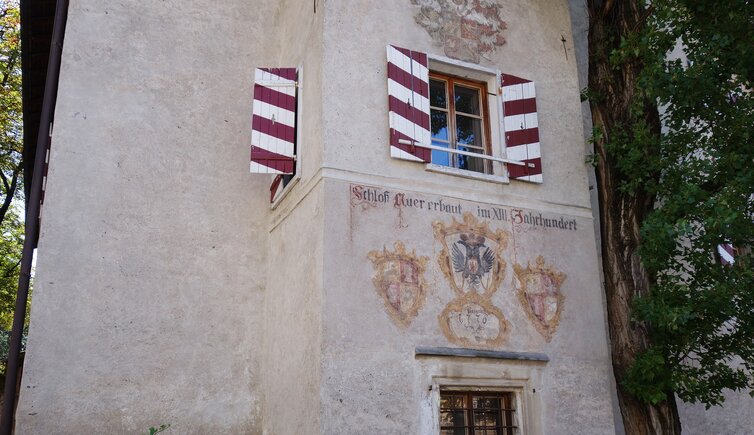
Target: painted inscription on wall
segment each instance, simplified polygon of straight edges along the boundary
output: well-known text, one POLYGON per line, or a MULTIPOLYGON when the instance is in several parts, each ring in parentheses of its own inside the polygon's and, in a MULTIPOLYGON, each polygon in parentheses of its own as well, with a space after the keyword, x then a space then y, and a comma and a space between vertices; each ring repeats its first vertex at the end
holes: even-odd
MULTIPOLYGON (((520 263, 516 242, 520 233, 538 233, 536 245, 528 244, 523 251, 541 248, 541 234, 549 232, 569 233, 577 231, 576 218, 506 206, 499 206, 351 183, 349 187, 349 198, 352 209, 367 213, 371 210, 383 210, 376 217, 391 230, 392 218, 385 220, 385 216, 398 216, 398 233, 411 226, 410 236, 422 238, 424 233, 435 240, 437 266, 454 295, 437 317, 441 331, 448 341, 456 345, 473 348, 496 349, 505 343, 512 328, 502 309, 523 311, 544 340, 550 342, 558 328, 565 299, 561 287, 566 278, 565 274, 546 264, 542 255, 534 255, 533 261, 524 258, 525 266, 520 263), (494 305, 493 296, 500 290, 512 293, 520 303, 505 307, 494 305), (507 264, 512 258, 514 277, 506 282, 507 264)), ((398 327, 407 328, 423 306, 429 292, 424 276, 430 259, 407 250, 402 242, 395 242, 393 251, 384 247, 367 255, 375 267, 374 285, 387 313, 398 327)))
POLYGON ((465 205, 457 200, 439 197, 432 199, 423 198, 411 192, 393 191, 371 186, 351 184, 350 189, 350 201, 352 206, 359 206, 363 208, 380 207, 390 207, 400 212, 404 209, 411 209, 418 210, 428 213, 440 213, 460 216, 469 211, 476 217, 493 221, 501 221, 510 222, 514 231, 523 231, 535 229, 562 231, 574 231, 578 229, 576 219, 568 217, 511 207, 492 206, 485 204, 465 205))

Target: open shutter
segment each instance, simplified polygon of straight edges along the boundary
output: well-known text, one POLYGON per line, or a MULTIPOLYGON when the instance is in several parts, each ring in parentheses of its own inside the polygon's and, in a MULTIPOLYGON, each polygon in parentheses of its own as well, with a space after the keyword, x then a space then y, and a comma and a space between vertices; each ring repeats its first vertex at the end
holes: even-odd
POLYGON ((530 80, 506 74, 502 74, 504 125, 507 158, 533 164, 535 167, 511 165, 507 165, 509 178, 538 183, 542 183, 541 152, 539 138, 536 97, 534 83, 530 80))
POLYGON ((297 79, 298 74, 296 68, 257 68, 255 74, 251 144, 251 162, 250 169, 252 173, 279 174, 293 174, 295 170, 295 128, 297 103, 296 99, 297 79))
POLYGON ((717 249, 721 265, 733 265, 735 262, 735 250, 732 244, 727 243, 718 245, 717 249))
POLYGON ((431 162, 431 150, 416 145, 423 144, 430 144, 429 74, 427 53, 419 52, 397 47, 391 45, 387 47, 387 64, 389 108, 390 142, 391 157, 413 161, 426 162, 431 162))

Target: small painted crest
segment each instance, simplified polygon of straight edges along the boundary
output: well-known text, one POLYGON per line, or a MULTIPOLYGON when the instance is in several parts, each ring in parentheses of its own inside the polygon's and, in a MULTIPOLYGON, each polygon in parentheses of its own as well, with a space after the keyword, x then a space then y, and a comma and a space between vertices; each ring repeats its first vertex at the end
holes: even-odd
POLYGON ((502 230, 492 231, 486 223, 478 221, 471 213, 464 213, 462 223, 454 219, 449 226, 438 221, 433 223, 435 238, 442 244, 443 249, 438 259, 439 266, 457 294, 462 295, 472 291, 490 296, 496 291, 504 277, 506 264, 502 257, 502 252, 507 246, 509 232, 502 230))
POLYGON ((543 256, 538 256, 533 267, 528 263, 526 268, 520 265, 514 264, 514 273, 519 282, 518 297, 527 314, 537 329, 549 343, 557 329, 565 298, 560 288, 566 278, 565 274, 555 270, 550 266, 546 266, 543 256))
POLYGON ((368 254, 368 258, 373 262, 375 269, 373 281, 378 294, 382 299, 386 309, 391 318, 401 327, 407 327, 416 316, 423 305, 426 298, 426 286, 424 275, 429 258, 416 256, 415 251, 407 252, 403 243, 399 241, 394 244, 395 251, 391 252, 384 247, 382 251, 373 251, 368 254))

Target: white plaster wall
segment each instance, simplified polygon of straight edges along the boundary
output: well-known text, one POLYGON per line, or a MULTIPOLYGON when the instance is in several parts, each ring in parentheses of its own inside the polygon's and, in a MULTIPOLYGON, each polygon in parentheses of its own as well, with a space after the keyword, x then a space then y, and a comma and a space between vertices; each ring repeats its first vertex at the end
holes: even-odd
POLYGON ((250 94, 254 67, 271 65, 276 59, 270 54, 273 2, 233 0, 221 2, 77 0, 70 3, 46 199, 43 214, 29 341, 17 418, 17 433, 146 433, 149 427, 170 424, 172 433, 259 433, 261 428, 259 351, 261 347, 268 232, 268 180, 248 174, 250 94))
POLYGON ((320 383, 321 317, 323 270, 323 230, 324 208, 322 184, 317 183, 294 209, 281 211, 275 215, 271 224, 268 283, 266 292, 264 325, 265 341, 262 356, 264 395, 265 434, 320 434, 320 383))
MULTIPOLYGON (((497 350, 542 352, 550 358, 549 363, 540 363, 424 357, 414 357, 415 346, 464 347, 450 341, 441 331, 438 318, 446 305, 456 298, 438 264, 441 245, 434 237, 432 223, 450 224, 453 218, 460 221, 462 216, 423 209, 396 208, 393 202, 365 204, 355 200, 351 193, 351 184, 341 181, 326 181, 326 205, 324 283, 322 401, 323 433, 361 433, 432 434, 432 418, 423 407, 424 395, 434 376, 456 377, 473 386, 480 374, 494 370, 499 381, 511 380, 510 373, 523 373, 537 393, 528 391, 529 434, 574 433, 606 434, 614 432, 611 395, 611 376, 591 219, 587 211, 552 206, 535 210, 549 216, 562 216, 576 220, 578 230, 570 231, 536 228, 514 228, 510 221, 483 219, 493 231, 500 229, 510 233, 510 242, 502 256, 506 264, 504 279, 491 301, 512 325, 508 338, 497 350), (394 241, 402 241, 408 250, 428 258, 426 302, 409 327, 401 327, 392 320, 372 281, 376 271, 367 256, 370 251, 394 250, 394 241), (534 264, 537 255, 543 255, 547 264, 568 275, 561 289, 566 298, 558 332, 549 343, 538 333, 517 297, 513 265, 534 264)), ((486 203, 470 202, 449 193, 421 192, 397 180, 392 185, 375 187, 380 191, 389 190, 392 199, 400 192, 423 200, 438 200, 461 204, 464 211, 476 212, 478 207, 517 207, 506 202, 486 203)))
POLYGON ((278 3, 275 22, 277 27, 276 65, 299 67, 301 120, 297 135, 298 179, 290 187, 285 197, 276 204, 264 226, 269 235, 269 243, 261 254, 269 258, 264 310, 264 344, 260 354, 263 378, 263 433, 272 435, 283 434, 319 434, 320 420, 319 392, 320 380, 321 318, 324 206, 320 174, 323 130, 321 125, 322 89, 322 4, 318 5, 316 14, 310 0, 283 0, 278 3))
MULTIPOLYGON (((464 210, 474 211, 477 205, 520 207, 578 219, 579 232, 531 232, 520 237, 507 254, 508 274, 492 300, 512 325, 511 334, 500 350, 545 352, 552 360, 542 367, 526 371, 538 393, 530 393, 531 433, 615 433, 610 388, 611 374, 587 180, 579 91, 567 2, 500 2, 508 28, 505 32, 507 43, 481 64, 536 81, 545 182, 541 186, 517 182, 503 185, 426 172, 422 166, 389 158, 385 45, 390 44, 442 55, 444 50, 413 19, 417 9, 406 0, 380 2, 331 0, 325 13, 324 46, 324 87, 325 171, 325 271, 323 320, 322 433, 432 433, 425 408, 428 379, 441 373, 468 373, 471 385, 474 375, 495 366, 501 380, 520 365, 502 361, 453 361, 444 365, 430 358, 414 358, 415 346, 456 346, 441 333, 437 316, 454 297, 437 265, 438 243, 433 240, 432 221, 450 222, 450 215, 395 208, 391 204, 363 208, 350 202, 349 184, 356 183, 428 199, 440 198, 465 204, 464 210), (429 291, 425 305, 409 328, 400 328, 391 320, 372 282, 374 270, 366 255, 372 250, 393 249, 393 242, 400 241, 430 259, 428 271, 429 291), (569 276, 562 290, 568 297, 558 333, 549 344, 539 336, 516 299, 511 264, 532 262, 539 253, 569 276), (565 53, 561 37, 566 37, 565 53)), ((492 227, 510 229, 510 222, 491 222, 492 227)))
POLYGON ((725 401, 723 405, 707 409, 701 404, 687 404, 677 398, 683 433, 691 435, 703 435, 713 433, 731 435, 749 435, 754 433, 754 399, 745 392, 727 391, 725 395, 725 401))
MULTIPOLYGON (((411 184, 446 185, 446 175, 426 172, 421 165, 390 158, 389 149, 388 107, 385 47, 390 44, 443 56, 443 48, 431 38, 425 29, 414 22, 414 14, 420 10, 408 0, 388 0, 377 2, 366 0, 329 0, 325 11, 324 52, 324 125, 326 136, 324 166, 344 171, 404 179, 411 184)), ((517 0, 499 2, 508 29, 503 32, 508 42, 480 64, 535 80, 545 183, 540 186, 519 182, 504 186, 462 179, 454 180, 453 188, 475 197, 489 196, 521 199, 534 198, 539 200, 589 207, 579 92, 568 7, 568 2, 563 0, 517 0), (566 37, 567 56, 560 36, 566 37)))

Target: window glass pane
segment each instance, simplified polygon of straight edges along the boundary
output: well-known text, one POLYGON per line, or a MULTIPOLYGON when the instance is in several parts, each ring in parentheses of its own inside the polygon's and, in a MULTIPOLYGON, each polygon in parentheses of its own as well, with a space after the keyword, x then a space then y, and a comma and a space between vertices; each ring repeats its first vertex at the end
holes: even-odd
POLYGON ((447 101, 446 82, 439 80, 434 80, 430 79, 430 105, 436 107, 447 108, 447 101))
POLYGON ((457 144, 472 145, 479 147, 483 147, 482 136, 482 123, 480 119, 477 119, 460 115, 456 115, 456 124, 457 144))
POLYGON ((442 411, 440 414, 440 425, 443 430, 442 433, 446 433, 454 435, 467 435, 467 431, 466 412, 463 410, 457 410, 453 411, 442 411))
MULTIPOLYGON (((471 392, 467 393, 455 393, 441 393, 440 400, 440 433, 444 435, 520 435, 516 428, 516 412, 510 409, 513 405, 513 397, 512 393, 471 392)), ((471 157, 467 161, 479 160, 471 157)))
MULTIPOLYGON (((478 172, 485 173, 485 160, 479 158, 466 156, 462 155, 457 155, 458 164, 457 168, 478 172)), ((479 149, 460 146, 459 145, 458 150, 471 152, 479 154, 485 154, 479 149)))
MULTIPOLYGON (((446 152, 436 150, 432 150, 431 161, 434 164, 445 166, 451 166, 452 160, 451 154, 446 152)), ((446 142, 437 141, 433 141, 432 144, 439 147, 448 148, 449 144, 446 142)))
POLYGON ((480 93, 479 89, 457 85, 454 87, 455 107, 456 111, 476 115, 480 115, 480 93))
POLYGON ((452 411, 441 411, 440 416, 440 423, 441 427, 466 427, 466 415, 465 411, 461 410, 454 410, 452 411))
POLYGON ((449 395, 443 394, 441 398, 441 408, 466 408, 466 395, 449 395))
POLYGON ((480 427, 485 427, 494 428, 498 427, 502 425, 500 414, 499 412, 474 412, 474 422, 475 426, 480 427))
POLYGON ((475 396, 473 399, 473 408, 478 409, 490 408, 497 409, 501 408, 501 399, 498 397, 483 397, 475 396))
POLYGON ((433 139, 441 139, 447 141, 448 139, 448 124, 447 113, 445 112, 435 110, 431 110, 431 133, 433 139))

